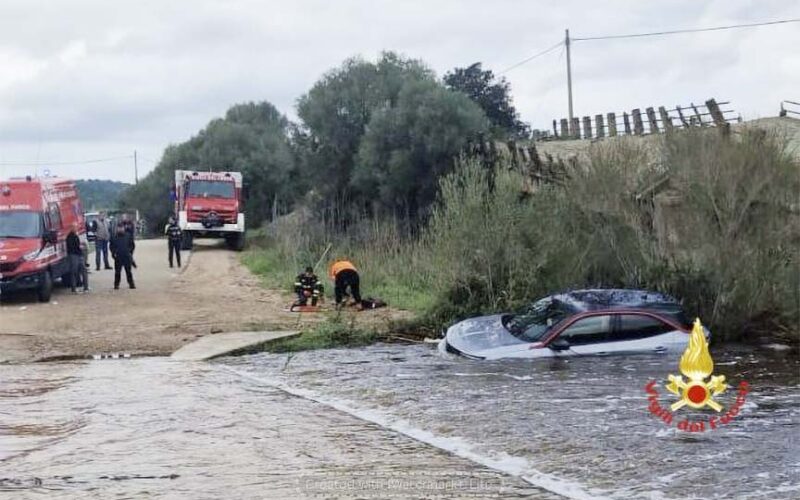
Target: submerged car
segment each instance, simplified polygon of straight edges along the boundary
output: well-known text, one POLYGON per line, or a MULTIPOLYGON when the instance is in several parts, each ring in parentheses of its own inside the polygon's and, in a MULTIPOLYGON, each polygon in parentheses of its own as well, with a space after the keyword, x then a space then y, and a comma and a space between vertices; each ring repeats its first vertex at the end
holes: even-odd
MULTIPOLYGON (((467 319, 449 327, 440 345, 445 351, 475 359, 532 358, 583 355, 606 355, 626 353, 657 353, 682 352, 687 346, 692 326, 679 302, 668 295, 644 290, 614 289, 592 289, 571 291, 550 296, 537 301, 518 314, 501 314, 467 319)), ((711 333, 705 329, 706 339, 711 333)))

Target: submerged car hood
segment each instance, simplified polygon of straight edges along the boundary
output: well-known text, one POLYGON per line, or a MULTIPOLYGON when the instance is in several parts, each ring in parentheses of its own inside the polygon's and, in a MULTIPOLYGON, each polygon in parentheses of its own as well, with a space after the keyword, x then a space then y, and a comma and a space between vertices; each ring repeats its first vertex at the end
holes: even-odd
POLYGON ((467 319, 452 326, 447 330, 446 340, 452 347, 467 354, 482 356, 483 351, 505 346, 528 343, 515 337, 506 330, 502 323, 502 315, 494 315, 467 319))

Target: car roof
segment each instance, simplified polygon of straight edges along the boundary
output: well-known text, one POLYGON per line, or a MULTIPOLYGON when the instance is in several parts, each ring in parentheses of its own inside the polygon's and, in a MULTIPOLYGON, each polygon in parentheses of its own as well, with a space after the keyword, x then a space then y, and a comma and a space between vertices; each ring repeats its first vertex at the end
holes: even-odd
POLYGON ((575 313, 593 311, 621 309, 643 309, 661 311, 675 311, 681 309, 681 304, 671 296, 658 292, 634 289, 581 289, 558 294, 551 296, 552 300, 561 304, 575 313))

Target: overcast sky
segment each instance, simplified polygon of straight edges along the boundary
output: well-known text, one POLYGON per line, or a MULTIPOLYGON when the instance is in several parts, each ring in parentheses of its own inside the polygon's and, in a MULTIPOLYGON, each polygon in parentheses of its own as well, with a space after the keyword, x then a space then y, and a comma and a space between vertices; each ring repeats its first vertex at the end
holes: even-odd
MULTIPOLYGON (((131 156, 137 149, 140 177, 154 167, 166 145, 184 141, 235 103, 267 100, 292 119, 296 118, 295 103, 320 75, 354 54, 373 59, 384 49, 424 60, 440 76, 452 68, 478 62, 497 72, 562 40, 565 27, 576 37, 724 25, 800 17, 800 0, 551 1, 425 0, 298 0, 294 1, 200 0, 113 1, 105 0, 0 0, 0 178, 48 170, 58 175, 133 181, 133 160, 129 158, 79 165, 60 165, 56 163, 131 156), (18 166, 13 162, 46 162, 51 166, 18 166)), ((701 102, 710 97, 728 101, 746 119, 776 115, 781 99, 800 100, 800 23, 750 29, 623 40, 574 42, 572 55, 575 111, 579 116, 641 107, 701 102)), ((539 128, 549 128, 552 119, 567 116, 565 56, 561 48, 507 73, 521 118, 539 128)))

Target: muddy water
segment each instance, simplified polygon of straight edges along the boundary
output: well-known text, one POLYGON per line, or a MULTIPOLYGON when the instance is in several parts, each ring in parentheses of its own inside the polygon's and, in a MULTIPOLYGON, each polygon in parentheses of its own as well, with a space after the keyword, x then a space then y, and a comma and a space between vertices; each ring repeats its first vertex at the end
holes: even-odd
MULTIPOLYGON (((544 361, 472 361, 440 354, 428 347, 376 346, 361 350, 337 350, 303 353, 293 356, 264 355, 225 361, 236 372, 316 399, 525 479, 529 482, 570 497, 651 498, 800 498, 800 362, 797 355, 768 352, 757 354, 746 350, 715 353, 716 374, 725 374, 731 387, 747 381, 751 388, 738 417, 712 430, 708 424, 709 412, 679 410, 670 427, 649 413, 645 384, 656 379, 659 405, 667 407, 677 399, 662 387, 668 373, 678 374, 676 358, 661 356, 590 358, 544 361), (683 432, 675 427, 684 418, 707 423, 705 432, 683 432)), ((733 387, 716 398, 729 410, 737 398, 733 387)))
POLYGON ((487 498, 555 498, 552 494, 520 480, 447 453, 323 405, 297 397, 234 373, 226 365, 181 363, 161 358, 9 366, 0 365, 0 497, 5 498, 332 498, 487 498))
MULTIPOLYGON (((716 372, 725 374, 732 386, 745 379, 751 388, 740 414, 727 424, 706 432, 684 433, 650 415, 644 386, 651 378, 662 382, 668 373, 676 373, 676 359, 662 357, 592 358, 530 362, 475 362, 440 354, 431 346, 379 346, 356 350, 330 350, 288 355, 257 355, 205 364, 177 363, 162 358, 12 366, 0 366, 0 495, 11 498, 68 497, 92 498, 160 496, 174 498, 520 498, 796 498, 800 493, 798 356, 744 351, 715 355, 716 372)), ((734 403, 734 390, 717 397, 727 409, 734 403)), ((666 407, 675 399, 660 386, 658 400, 666 407)), ((707 413, 685 412, 693 420, 708 419, 707 413)))

